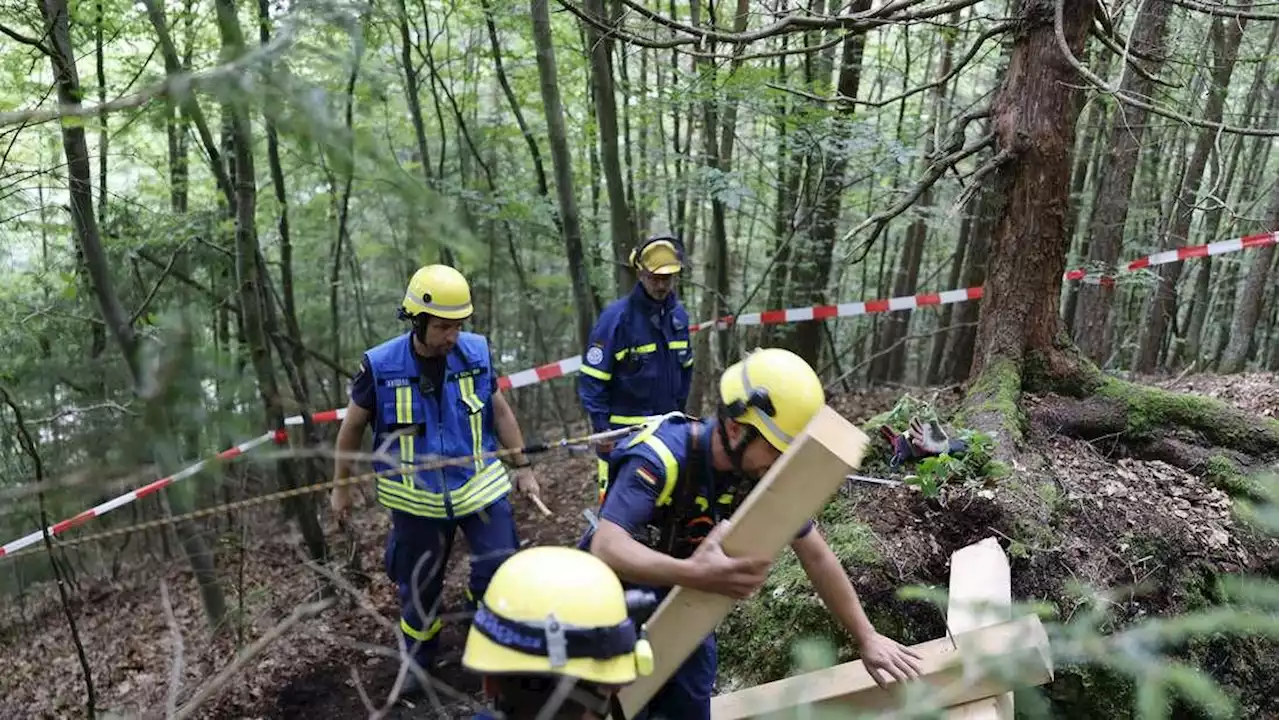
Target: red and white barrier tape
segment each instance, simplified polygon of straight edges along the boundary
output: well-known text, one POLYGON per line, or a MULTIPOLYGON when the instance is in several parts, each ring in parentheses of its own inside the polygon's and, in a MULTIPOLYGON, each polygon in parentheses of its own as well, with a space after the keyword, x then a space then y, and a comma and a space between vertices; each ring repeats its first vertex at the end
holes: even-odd
MULTIPOLYGON (((1200 257, 1214 256, 1277 243, 1280 233, 1269 232, 1234 239, 1193 246, 1188 246, 1152 254, 1132 261, 1125 266, 1124 271, 1129 272, 1149 267, 1200 257)), ((1086 269, 1075 269, 1064 274, 1065 280, 1082 280, 1091 284, 1114 285, 1114 277, 1108 274, 1090 274, 1086 269)))
MULTIPOLYGON (((202 460, 169 476, 157 480, 86 510, 70 518, 61 521, 49 527, 48 531, 51 536, 59 535, 88 521, 154 493, 170 485, 200 472, 211 461, 202 460)), ((274 440, 280 442, 285 439, 283 431, 272 431, 218 453, 214 459, 221 460, 231 459, 248 452, 267 442, 274 440)), ((0 547, 0 557, 11 554, 41 541, 43 537, 43 531, 35 531, 0 547)))
MULTIPOLYGON (((712 327, 721 330, 734 326, 785 324, 919 308, 982 299, 983 288, 976 287, 870 301, 765 311, 721 318, 692 325, 689 331, 696 332, 712 327)), ((1129 271, 1199 257, 1218 255, 1276 243, 1280 233, 1271 232, 1240 238, 1156 253, 1131 261, 1125 268, 1129 271)), ((178 472, 96 506, 50 527, 49 535, 57 535, 86 522, 200 472, 209 461, 202 460, 178 472)), ((581 354, 555 362, 503 376, 499 380, 499 388, 504 390, 527 386, 578 372, 581 367, 581 354)), ((215 458, 221 460, 234 458, 272 440, 282 444, 287 440, 284 430, 273 431, 219 453, 215 458)), ((0 547, 0 558, 40 541, 44 533, 37 531, 0 547)), ((1083 268, 1064 273, 1064 279, 1111 284, 1115 281, 1107 275, 1089 275, 1083 268)), ((314 423, 336 422, 345 418, 346 408, 315 412, 312 417, 314 423)), ((302 415, 287 417, 284 424, 290 427, 304 424, 302 415)))

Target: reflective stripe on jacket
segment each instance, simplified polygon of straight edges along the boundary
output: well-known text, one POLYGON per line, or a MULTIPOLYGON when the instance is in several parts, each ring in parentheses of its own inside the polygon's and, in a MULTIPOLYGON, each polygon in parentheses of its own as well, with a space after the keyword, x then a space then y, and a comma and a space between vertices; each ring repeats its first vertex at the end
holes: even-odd
MULTIPOLYGON (((425 464, 431 456, 447 458, 473 456, 496 451, 499 447, 493 428, 493 410, 489 403, 494 384, 487 340, 478 334, 463 332, 447 357, 443 385, 424 396, 420 381, 420 371, 412 350, 411 333, 406 333, 370 349, 365 355, 373 377, 376 400, 373 422, 374 449, 398 459, 400 465, 425 464)), ((499 459, 477 459, 469 463, 378 478, 377 495, 379 502, 389 508, 429 518, 453 518, 475 513, 508 493, 512 486, 505 466, 499 459)), ((388 470, 397 466, 378 459, 373 462, 376 471, 388 470)))

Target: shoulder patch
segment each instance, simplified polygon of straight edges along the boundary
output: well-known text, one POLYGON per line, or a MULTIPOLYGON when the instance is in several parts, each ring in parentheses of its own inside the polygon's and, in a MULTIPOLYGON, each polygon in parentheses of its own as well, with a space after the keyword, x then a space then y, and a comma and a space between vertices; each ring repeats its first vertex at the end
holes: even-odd
POLYGON ((586 361, 589 365, 598 365, 604 360, 604 352, 602 347, 598 344, 593 344, 588 350, 585 357, 586 361))

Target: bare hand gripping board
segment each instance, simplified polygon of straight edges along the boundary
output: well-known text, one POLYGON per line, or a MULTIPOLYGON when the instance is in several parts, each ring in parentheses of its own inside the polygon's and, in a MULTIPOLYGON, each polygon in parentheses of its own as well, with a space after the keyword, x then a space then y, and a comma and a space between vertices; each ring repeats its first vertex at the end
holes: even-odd
MULTIPOLYGON (((859 467, 869 443, 866 434, 825 405, 760 481, 730 519, 730 526, 721 543, 726 554, 732 557, 747 555, 775 557, 791 542, 806 520, 819 512, 845 480, 845 475, 859 467)), ((654 654, 655 666, 652 674, 642 677, 619 692, 619 700, 628 718, 642 709, 690 654, 733 608, 734 598, 678 586, 670 592, 649 621, 647 631, 654 654)))
MULTIPOLYGON (((946 637, 911 646, 922 656, 921 677, 909 685, 925 684, 932 690, 936 706, 949 707, 1000 695, 1015 687, 1041 685, 1053 681, 1053 668, 1048 637, 1038 617, 1031 613, 1018 619, 984 627, 954 636, 955 645, 946 637), (979 666, 982 658, 1000 655, 1008 665, 1004 673, 996 674, 979 666)), ((761 685, 712 698, 711 720, 741 720, 749 718, 825 717, 821 714, 840 710, 867 711, 886 711, 897 707, 907 684, 895 683, 884 689, 879 686, 859 660, 761 685), (812 715, 795 714, 799 706, 807 706, 812 715)))

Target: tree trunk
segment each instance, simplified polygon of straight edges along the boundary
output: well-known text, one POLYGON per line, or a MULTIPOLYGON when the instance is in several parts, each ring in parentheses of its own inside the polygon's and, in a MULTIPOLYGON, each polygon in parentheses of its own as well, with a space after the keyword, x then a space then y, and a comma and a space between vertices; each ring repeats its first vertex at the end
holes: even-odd
MULTIPOLYGON (((283 297, 284 328, 293 340, 291 351, 293 362, 298 369, 303 387, 306 388, 305 362, 306 357, 302 342, 302 336, 298 320, 294 288, 292 259, 293 253, 289 224, 289 206, 284 175, 280 158, 279 145, 275 123, 268 117, 264 117, 264 124, 267 141, 268 162, 279 213, 277 227, 280 238, 281 290, 283 297)), ((271 22, 269 0, 257 0, 259 27, 259 38, 261 45, 266 46, 270 41, 271 22)))
MULTIPOLYGON (((121 349, 137 395, 143 398, 150 397, 154 390, 151 381, 143 369, 138 354, 138 340, 128 316, 116 295, 94 211, 93 186, 88 148, 83 122, 64 120, 61 124, 64 155, 66 159, 70 210, 79 250, 87 267, 103 320, 121 349)), ((44 0, 40 5, 51 43, 50 60, 57 87, 58 100, 64 107, 79 108, 83 91, 79 80, 69 26, 69 11, 65 0, 44 0)))
MULTIPOLYGON (((1230 339, 1218 370, 1222 373, 1234 373, 1243 371, 1249 354, 1250 342, 1258 329, 1257 324, 1261 315, 1262 304, 1268 284, 1275 282, 1275 274, 1272 268, 1277 249, 1276 244, 1269 244, 1251 251, 1253 255, 1240 300, 1231 327, 1230 339)), ((1277 197, 1280 188, 1274 181, 1271 186, 1273 199, 1263 226, 1267 230, 1273 230, 1280 222, 1280 201, 1277 197)))
POLYGON ((1023 32, 1015 43, 1002 83, 992 104, 997 150, 1011 156, 994 174, 994 191, 1003 201, 992 238, 970 376, 974 426, 990 432, 1001 442, 1018 438, 1019 430, 1007 426, 1007 414, 998 409, 1018 399, 1025 358, 1031 353, 1055 354, 1060 324, 1058 301, 1069 240, 1066 233, 1072 153, 1081 101, 1080 82, 1073 68, 1063 60, 1055 35, 1055 22, 1059 23, 1071 53, 1080 57, 1096 7, 1093 0, 1063 0, 1061 17, 1055 21, 1054 0, 1022 0, 1020 10, 1023 32), (1061 88, 1060 92, 1043 93, 1045 87, 1061 88))
MULTIPOLYGON (((226 106, 231 118, 236 195, 235 252, 236 275, 243 327, 251 361, 257 378, 259 393, 264 405, 267 424, 270 428, 284 428, 284 411, 270 349, 265 304, 265 284, 262 277, 255 221, 256 203, 256 180, 252 151, 252 138, 247 105, 237 99, 226 106)), ((286 507, 298 523, 311 557, 323 563, 326 557, 325 539, 314 510, 314 500, 309 494, 286 500, 286 507)), ((245 45, 236 11, 235 0, 218 0, 216 4, 217 20, 222 41, 222 61, 231 62, 244 55, 245 45)), ((283 459, 279 463, 282 485, 286 488, 298 487, 291 460, 283 459)))
POLYGON ((558 84, 556 64, 549 15, 548 0, 531 0, 531 11, 541 94, 548 131, 567 260, 569 266, 577 315, 578 345, 584 349, 592 326, 600 311, 600 302, 590 282, 586 262, 573 182, 572 166, 558 84))
MULTIPOLYGON (((590 70, 596 114, 601 161, 609 202, 610 225, 614 261, 613 265, 616 294, 621 296, 626 294, 634 281, 624 261, 635 244, 633 237, 633 219, 627 199, 618 148, 618 116, 611 58, 613 51, 612 38, 602 37, 593 24, 583 22, 590 54, 590 70)), ((596 17, 603 23, 608 21, 602 0, 584 0, 584 11, 596 17)))
MULTIPOLYGON (((1132 367, 1133 373, 1149 373, 1155 370, 1160 356, 1160 349, 1170 317, 1176 310, 1176 288, 1184 263, 1176 262, 1163 265, 1159 271, 1159 281, 1146 307, 1145 326, 1132 367)), ((1202 128, 1183 176, 1175 210, 1164 244, 1167 249, 1187 245, 1199 188, 1206 163, 1219 135, 1212 129, 1202 128)), ((1211 32, 1215 63, 1203 116, 1206 121, 1213 123, 1221 122, 1226 96, 1244 31, 1245 19, 1238 19, 1224 24, 1215 17, 1211 32)))
MULTIPOLYGON (((1123 243, 1125 224, 1129 209, 1132 185, 1147 124, 1147 110, 1123 103, 1114 116, 1097 192, 1097 200, 1088 229, 1088 272, 1101 272, 1103 281, 1097 284, 1080 281, 1073 325, 1080 350, 1095 363, 1102 363, 1110 352, 1112 328, 1111 310, 1115 289, 1113 279, 1123 243)), ((1173 3, 1161 1, 1141 3, 1131 36, 1135 56, 1130 60, 1154 74, 1159 71, 1161 61, 1145 62, 1137 56, 1163 59, 1165 29, 1173 3)), ((1147 97, 1154 83, 1126 64, 1120 91, 1132 96, 1147 97)))

